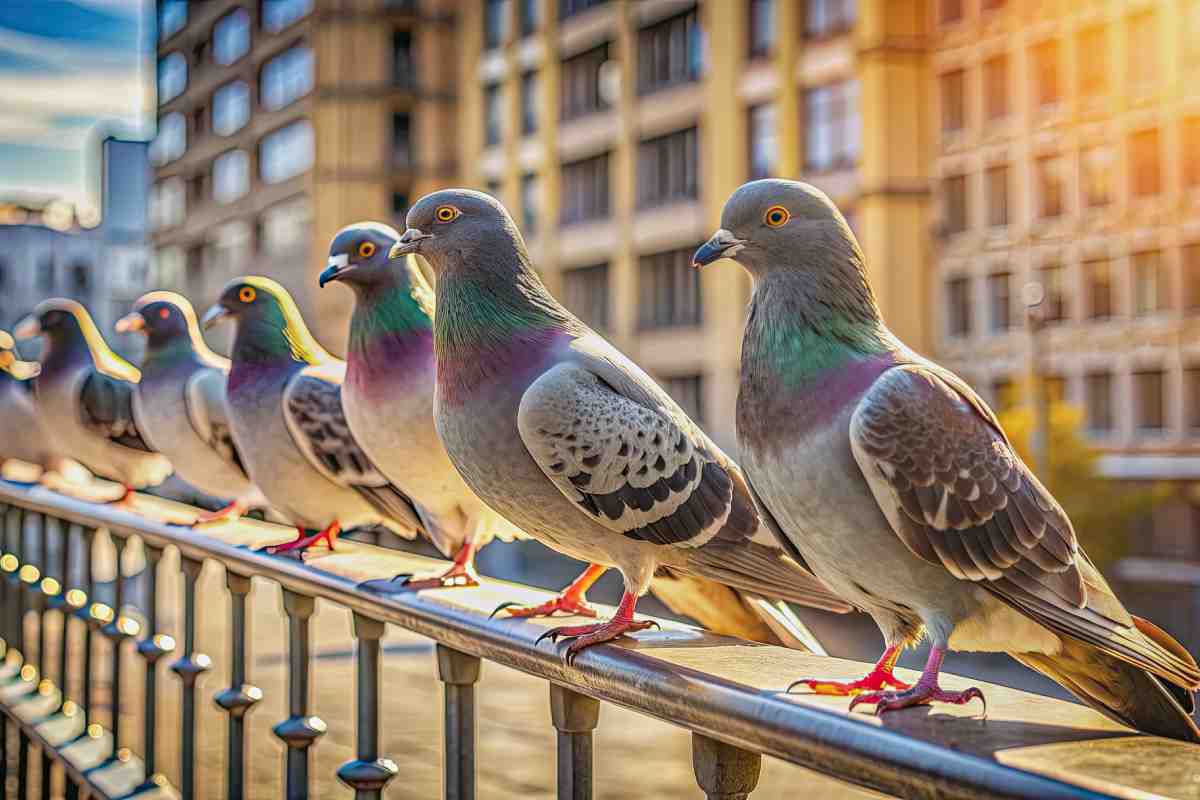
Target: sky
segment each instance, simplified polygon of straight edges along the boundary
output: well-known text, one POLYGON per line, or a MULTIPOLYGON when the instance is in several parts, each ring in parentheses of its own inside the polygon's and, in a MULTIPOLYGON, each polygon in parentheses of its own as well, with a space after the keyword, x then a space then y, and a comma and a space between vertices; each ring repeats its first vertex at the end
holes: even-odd
POLYGON ((0 0, 0 200, 30 195, 94 204, 98 186, 99 140, 108 134, 129 138, 150 138, 153 132, 153 0, 0 0))

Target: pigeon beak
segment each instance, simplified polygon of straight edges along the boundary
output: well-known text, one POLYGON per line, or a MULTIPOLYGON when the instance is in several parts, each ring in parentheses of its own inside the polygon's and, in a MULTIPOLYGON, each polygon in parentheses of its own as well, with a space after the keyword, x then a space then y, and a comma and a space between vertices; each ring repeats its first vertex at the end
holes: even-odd
POLYGON ((354 268, 348 265, 349 256, 343 253, 331 256, 327 264, 327 268, 321 273, 318 280, 321 289, 328 283, 340 280, 341 277, 354 268))
POLYGON ((42 331, 39 320, 35 317, 31 315, 23 318, 13 330, 13 336, 17 339, 25 340, 34 338, 40 335, 42 331))
POLYGON ((408 254, 420 252, 420 243, 426 239, 433 238, 433 234, 427 234, 415 228, 408 228, 398 241, 391 248, 388 256, 390 261, 408 254))
POLYGON ((201 321, 201 326, 204 330, 208 330, 220 321, 230 315, 230 311, 220 304, 216 304, 207 310, 201 321))
POLYGON ((7 349, 5 350, 0 350, 0 369, 7 370, 15 361, 15 357, 12 351, 7 349))
POLYGON ((141 313, 136 311, 128 314, 118 320, 114 325, 116 332, 123 334, 138 331, 143 331, 145 328, 145 318, 141 313))
POLYGON ((733 257, 744 248, 746 241, 736 237, 729 231, 725 229, 719 229, 713 236, 698 249, 693 257, 693 267, 700 268, 722 258, 733 257))

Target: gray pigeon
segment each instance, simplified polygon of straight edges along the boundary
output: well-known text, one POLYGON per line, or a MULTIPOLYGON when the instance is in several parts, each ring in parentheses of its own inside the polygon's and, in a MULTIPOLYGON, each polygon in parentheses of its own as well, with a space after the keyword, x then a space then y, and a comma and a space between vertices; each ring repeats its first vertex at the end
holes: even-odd
POLYGON ((941 689, 937 679, 945 650, 1004 651, 1063 685, 1090 706, 1141 731, 1191 741, 1200 740, 1200 732, 1189 716, 1200 677, 1195 660, 1170 635, 1127 612, 1080 547, 1065 512, 1016 454, 992 411, 962 379, 910 350, 886 328, 869 284, 862 252, 841 214, 822 192, 804 183, 766 179, 741 186, 724 206, 721 229, 694 256, 697 267, 728 256, 746 268, 755 282, 743 347, 736 427, 747 475, 787 547, 793 548, 833 590, 872 616, 884 634, 887 650, 868 677, 851 683, 811 680, 797 682, 821 693, 856 695, 850 704, 873 703, 877 712, 936 701, 961 704, 983 696, 976 687, 960 692, 941 689), (911 688, 892 675, 898 652, 924 636, 933 645, 922 677, 911 688))
POLYGON ((409 210, 407 231, 389 253, 393 258, 420 252, 437 274, 434 336, 437 359, 436 424, 448 454, 470 488, 501 515, 556 550, 589 563, 619 568, 626 588, 616 616, 608 622, 552 629, 546 635, 571 637, 568 660, 584 648, 648 626, 633 619, 635 605, 659 569, 714 579, 739 590, 839 610, 849 607, 785 554, 761 522, 739 469, 644 372, 562 307, 547 291, 531 266, 522 238, 504 208, 489 195, 467 190, 446 190, 426 196, 409 210))
POLYGON ((311 335, 289 293, 275 281, 259 277, 245 277, 232 280, 202 321, 206 329, 222 318, 234 319, 236 328, 226 392, 234 438, 250 478, 274 507, 298 527, 299 535, 293 542, 267 549, 274 553, 302 551, 323 540, 331 549, 341 529, 380 524, 410 540, 423 528, 419 509, 375 468, 349 430, 342 406, 341 393, 346 365, 328 354, 311 335))
POLYGON ((373 463, 391 481, 422 506, 432 542, 446 556, 455 559, 442 575, 410 579, 397 588, 412 589, 478 585, 474 565, 475 552, 497 536, 506 541, 527 537, 478 499, 455 470, 434 428, 433 407, 435 365, 433 347, 433 292, 413 262, 390 262, 388 252, 400 236, 395 230, 377 223, 361 223, 342 229, 331 242, 329 265, 319 278, 321 287, 334 280, 346 283, 356 294, 356 307, 351 321, 343 402, 349 427, 373 463))
POLYGON ((187 299, 173 292, 157 291, 142 296, 135 303, 132 311, 116 323, 117 332, 141 331, 146 337, 146 351, 141 367, 141 378, 133 397, 134 418, 147 442, 173 462, 180 477, 206 494, 233 500, 227 507, 216 512, 199 514, 197 522, 239 518, 248 508, 266 505, 265 499, 251 483, 234 441, 224 392, 229 362, 211 351, 203 339, 193 308, 187 299))
POLYGON ((14 341, 6 331, 0 331, 0 465, 10 458, 46 468, 57 458, 32 396, 32 379, 40 369, 36 363, 21 360, 15 349, 14 341))
POLYGON ((22 339, 42 336, 41 372, 33 379, 35 401, 56 450, 76 459, 93 472, 120 482, 126 489, 122 502, 130 499, 133 490, 159 484, 173 472, 171 462, 149 446, 137 424, 132 411, 133 394, 141 374, 110 349, 85 308, 73 300, 58 298, 43 301, 17 326, 13 334, 22 339))

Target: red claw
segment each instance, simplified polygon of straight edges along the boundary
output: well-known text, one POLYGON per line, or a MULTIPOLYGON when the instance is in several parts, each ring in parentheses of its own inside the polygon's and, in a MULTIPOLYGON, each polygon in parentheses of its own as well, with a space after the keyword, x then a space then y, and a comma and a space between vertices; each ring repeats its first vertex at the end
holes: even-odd
POLYGON ((932 647, 921 677, 915 685, 902 691, 877 691, 856 695, 851 701, 848 710, 852 711, 857 706, 861 704, 874 705, 876 715, 890 711, 938 702, 960 705, 964 705, 978 698, 983 705, 983 712, 986 716, 986 699, 981 690, 976 687, 971 687, 963 691, 944 691, 938 684, 938 676, 945 653, 938 647, 932 647))

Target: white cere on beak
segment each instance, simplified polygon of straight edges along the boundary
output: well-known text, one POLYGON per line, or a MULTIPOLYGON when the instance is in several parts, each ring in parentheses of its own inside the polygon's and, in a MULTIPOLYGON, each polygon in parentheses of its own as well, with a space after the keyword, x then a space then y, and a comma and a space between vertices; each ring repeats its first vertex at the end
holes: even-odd
POLYGON ((349 255, 345 253, 340 253, 342 254, 331 255, 327 263, 327 267, 330 267, 340 269, 348 265, 349 259, 349 255))

